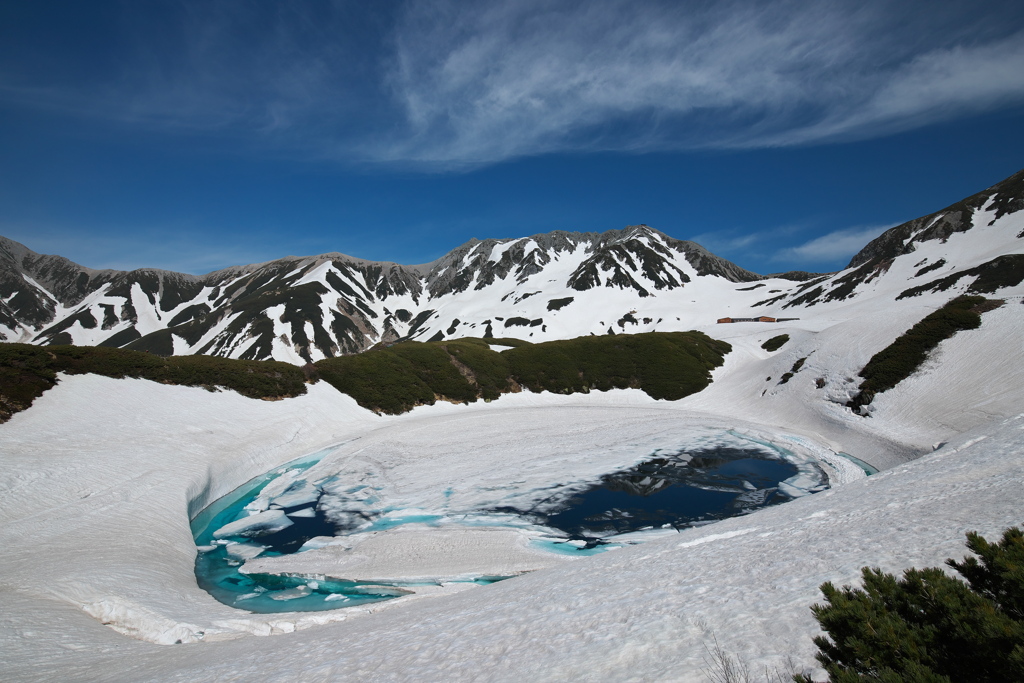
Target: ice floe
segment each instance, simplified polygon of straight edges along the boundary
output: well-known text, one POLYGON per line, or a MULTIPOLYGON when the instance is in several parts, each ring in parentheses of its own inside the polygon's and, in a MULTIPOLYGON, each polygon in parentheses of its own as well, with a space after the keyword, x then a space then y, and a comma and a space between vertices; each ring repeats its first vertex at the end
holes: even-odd
POLYGON ((515 575, 566 562, 568 557, 536 549, 529 544, 530 536, 520 531, 501 527, 470 527, 452 526, 439 529, 412 524, 385 531, 348 536, 349 547, 333 545, 294 554, 256 559, 246 563, 242 572, 299 575, 320 575, 351 581, 401 584, 423 582, 436 583, 470 580, 478 577, 515 575))
POLYGON ((286 528, 294 524, 282 510, 267 510, 262 512, 256 513, 222 526, 213 533, 214 538, 223 539, 233 536, 253 537, 272 533, 286 528))

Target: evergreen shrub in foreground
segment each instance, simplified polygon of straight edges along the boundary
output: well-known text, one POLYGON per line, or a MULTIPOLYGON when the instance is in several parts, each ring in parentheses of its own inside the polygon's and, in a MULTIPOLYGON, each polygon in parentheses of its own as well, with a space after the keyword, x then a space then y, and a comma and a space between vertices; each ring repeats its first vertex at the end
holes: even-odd
MULTIPOLYGON (((967 546, 978 557, 967 557, 959 563, 951 559, 946 562, 967 580, 955 578, 936 568, 906 570, 901 579, 877 569, 863 568, 864 588, 836 587, 829 582, 820 586, 827 604, 812 606, 812 612, 827 635, 813 639, 820 651, 816 657, 835 683, 859 681, 904 682, 997 682, 1024 681, 1024 532, 1015 527, 1006 530, 998 543, 990 543, 976 533, 967 533, 967 546)), ((810 683, 810 679, 798 674, 793 679, 799 683, 810 683)))

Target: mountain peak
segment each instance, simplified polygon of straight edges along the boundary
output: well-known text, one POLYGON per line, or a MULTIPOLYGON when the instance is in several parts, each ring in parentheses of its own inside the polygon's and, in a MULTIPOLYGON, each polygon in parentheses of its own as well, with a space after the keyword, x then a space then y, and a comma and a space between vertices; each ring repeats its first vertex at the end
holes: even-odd
POLYGON ((163 354, 202 354, 255 359, 273 358, 300 364, 407 339, 423 341, 475 337, 510 336, 538 342, 594 334, 698 329, 723 316, 777 315, 783 309, 803 309, 856 298, 882 297, 888 305, 929 292, 961 291, 990 292, 1020 283, 1024 225, 1014 214, 1024 208, 1024 171, 934 214, 895 227, 867 245, 843 272, 830 274, 792 273, 764 276, 746 270, 689 241, 677 240, 641 222, 601 233, 557 231, 518 238, 469 240, 432 263, 413 266, 363 260, 337 252, 237 266, 198 276, 146 268, 129 272, 90 270, 61 257, 39 255, 19 243, 0 237, 0 340, 125 347, 163 354))

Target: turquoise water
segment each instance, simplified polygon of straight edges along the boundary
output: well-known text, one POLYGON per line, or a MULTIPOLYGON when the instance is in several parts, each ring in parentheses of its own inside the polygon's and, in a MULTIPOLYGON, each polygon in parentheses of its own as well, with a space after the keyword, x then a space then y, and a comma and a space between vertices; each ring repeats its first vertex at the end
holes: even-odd
MULTIPOLYGON (((241 562, 228 556, 226 545, 214 543, 213 532, 226 524, 246 516, 245 506, 254 500, 270 482, 287 471, 308 469, 331 451, 327 450, 305 456, 249 481, 204 509, 191 522, 191 529, 199 552, 196 559, 195 571, 198 585, 224 604, 257 613, 270 613, 296 611, 321 611, 385 600, 406 593, 398 589, 325 579, 321 580, 271 575, 246 575, 238 571, 241 562)), ((310 528, 311 537, 326 531, 329 536, 335 528, 310 528)), ((268 556, 285 554, 281 550, 269 549, 261 555, 268 556)), ((244 537, 228 537, 227 541, 248 542, 252 540, 244 537)), ((267 538, 260 537, 260 545, 270 545, 267 538)))

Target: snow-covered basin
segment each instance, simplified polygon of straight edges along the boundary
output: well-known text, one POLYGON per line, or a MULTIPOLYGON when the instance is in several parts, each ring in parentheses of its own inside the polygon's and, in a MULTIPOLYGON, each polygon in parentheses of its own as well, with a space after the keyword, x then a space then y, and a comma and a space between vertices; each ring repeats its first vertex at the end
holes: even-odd
MULTIPOLYGON (((307 396, 276 402, 256 401, 231 393, 85 375, 62 377, 60 384, 2 427, 2 534, 6 547, 19 549, 0 557, 1 577, 13 590, 83 611, 120 632, 157 643, 189 642, 293 629, 346 617, 333 614, 255 616, 220 604, 196 586, 193 572, 196 549, 187 523, 202 507, 249 479, 296 457, 359 438, 409 460, 408 473, 427 474, 421 454, 448 447, 446 471, 436 470, 441 461, 434 459, 430 468, 457 489, 473 460, 473 451, 494 441, 475 429, 486 422, 500 426, 507 454, 531 450, 545 455, 523 471, 523 477, 551 469, 544 459, 567 463, 556 447, 542 444, 552 433, 580 445, 604 442, 599 434, 615 434, 629 451, 593 470, 599 475, 610 464, 630 464, 654 431, 647 426, 677 422, 680 413, 662 408, 639 392, 619 392, 617 407, 614 395, 577 396, 575 407, 556 397, 523 396, 485 406, 437 406, 398 418, 379 418, 323 383, 311 387, 307 396), (635 444, 617 435, 637 433, 635 444)), ((590 464, 574 464, 574 477, 590 464)), ((722 422, 704 418, 704 423, 722 426, 722 422)), ((394 467, 385 469, 385 476, 395 476, 394 467)))
MULTIPOLYGON (((468 428, 488 412, 506 413, 522 448, 548 432, 563 433, 584 420, 617 432, 659 423, 663 415, 784 438, 786 430, 679 412, 631 391, 571 398, 521 395, 486 406, 439 406, 397 419, 377 418, 322 384, 303 397, 277 402, 252 401, 233 394, 89 376, 69 377, 0 429, 1 537, 6 551, 0 558, 0 651, 7 680, 221 680, 232 677, 274 680, 403 679, 472 680, 485 670, 489 679, 697 680, 704 643, 714 634, 723 646, 745 656, 754 665, 777 663, 790 651, 809 662, 814 624, 807 609, 823 579, 851 583, 864 563, 892 569, 935 563, 961 553, 962 531, 975 528, 991 535, 1019 517, 1020 420, 956 453, 975 434, 956 439, 936 454, 874 477, 750 515, 436 600, 410 596, 368 608, 311 614, 249 615, 222 605, 197 587, 192 574, 195 551, 187 519, 202 506, 252 477, 306 453, 359 438, 403 443, 439 424, 468 428), (298 631, 301 635, 255 640, 244 635, 298 631), (193 647, 162 647, 176 641, 206 641, 193 647), (515 409, 526 404, 548 407, 542 410, 515 409)), ((791 437, 842 448, 803 427, 791 437)), ((872 463, 869 448, 850 451, 872 463)))
MULTIPOLYGON (((829 450, 797 436, 777 433, 769 435, 745 426, 738 431, 712 427, 709 419, 649 408, 550 406, 499 410, 462 411, 393 426, 334 449, 310 469, 296 473, 290 486, 301 487, 315 481, 325 492, 317 507, 329 517, 353 522, 355 532, 295 554, 249 559, 241 570, 246 573, 293 575, 388 583, 445 582, 476 576, 510 576, 567 561, 576 553, 537 551, 555 544, 528 542, 567 537, 565 533, 543 525, 544 512, 554 510, 610 473, 624 471, 657 455, 685 452, 715 453, 722 449, 755 457, 785 459, 795 472, 778 485, 783 497, 796 498, 829 485, 865 476, 861 469, 829 450), (531 511, 533 517, 511 514, 512 510, 531 511)), ((253 516, 229 524, 231 528, 246 526, 248 518, 259 522, 284 497, 273 494, 290 489, 286 474, 281 485, 268 484, 265 494, 248 506, 253 516)), ((586 537, 633 543, 646 540, 644 531, 621 538, 612 531, 594 531, 586 537)), ((645 532, 649 538, 665 534, 662 528, 645 532)), ((733 514, 744 512, 737 497, 733 514)))

